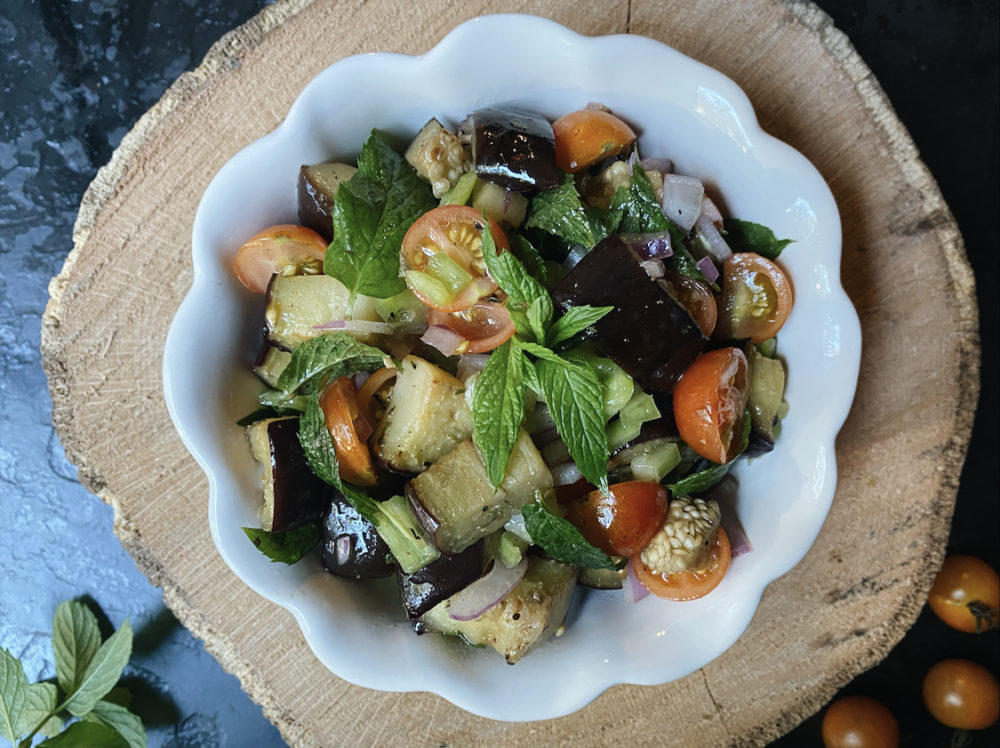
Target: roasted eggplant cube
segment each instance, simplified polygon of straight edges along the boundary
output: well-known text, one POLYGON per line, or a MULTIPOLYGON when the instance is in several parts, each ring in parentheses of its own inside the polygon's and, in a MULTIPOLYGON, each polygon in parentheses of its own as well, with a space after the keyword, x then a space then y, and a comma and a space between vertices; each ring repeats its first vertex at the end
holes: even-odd
POLYGON ((514 109, 494 108, 475 111, 471 116, 472 150, 476 173, 483 180, 494 183, 505 189, 520 192, 554 189, 558 184, 553 130, 550 123, 539 115, 514 109))
POLYGON ((527 433, 522 430, 515 443, 504 479, 496 491, 490 485, 480 453, 471 441, 464 442, 407 484, 406 493, 416 517, 432 536, 434 544, 445 554, 457 554, 486 535, 499 529, 524 505, 534 500, 537 492, 546 492, 552 488, 551 473, 527 433))
POLYGON ((689 314, 663 287, 650 277, 640 265, 641 259, 623 240, 613 235, 600 242, 571 270, 555 289, 552 299, 563 312, 576 305, 613 306, 612 310, 594 325, 596 343, 601 352, 620 366, 647 390, 670 392, 683 372, 703 350, 708 341, 689 314))
MULTIPOLYGON (((351 296, 348 289, 337 279, 327 275, 302 275, 288 276, 274 275, 266 292, 267 305, 265 312, 266 332, 268 341, 272 346, 288 351, 305 341, 325 333, 321 326, 335 320, 345 320, 351 296)), ((355 298, 352 313, 353 320, 380 321, 372 297, 359 295, 355 298)), ((372 334, 349 333, 363 342, 371 342, 372 334)))
POLYGON ((397 578, 399 591, 403 606, 410 620, 415 620, 434 607, 481 577, 483 573, 484 561, 483 542, 478 542, 455 556, 442 556, 421 569, 411 574, 400 573, 397 578))
POLYGON ((331 501, 329 510, 324 514, 321 525, 323 540, 322 560, 324 567, 331 573, 338 576, 359 579, 384 577, 392 574, 394 567, 389 559, 390 550, 371 522, 359 514, 350 502, 336 489, 330 488, 331 501))
POLYGON ((340 184, 350 179, 357 171, 356 167, 341 163, 325 163, 301 167, 298 184, 298 202, 299 220, 301 224, 317 232, 328 241, 332 241, 333 231, 332 219, 334 207, 334 197, 340 184))
POLYGON ((561 628, 576 584, 576 568, 550 559, 532 557, 525 575, 511 591, 495 605, 478 617, 468 621, 458 621, 450 617, 448 599, 421 616, 419 630, 460 636, 474 646, 489 646, 504 656, 509 664, 514 664, 531 648, 561 628))
POLYGON ((259 513, 262 529, 272 532, 284 532, 319 519, 328 506, 330 500, 328 486, 314 475, 307 463, 298 438, 299 418, 293 417, 258 421, 246 428, 253 455, 263 468, 261 478, 264 501, 259 513))

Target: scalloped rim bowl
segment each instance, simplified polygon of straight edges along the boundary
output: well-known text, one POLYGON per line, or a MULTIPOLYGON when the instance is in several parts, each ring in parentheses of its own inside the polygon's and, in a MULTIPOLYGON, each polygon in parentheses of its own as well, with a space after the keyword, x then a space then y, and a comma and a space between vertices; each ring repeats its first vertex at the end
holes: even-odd
POLYGON ((292 612, 315 655, 337 676, 367 688, 391 691, 430 691, 469 711, 492 719, 525 721, 552 718, 576 711, 614 684, 663 684, 699 669, 732 645, 750 622, 766 585, 796 565, 815 540, 833 499, 836 478, 834 440, 849 410, 861 360, 858 318, 839 282, 841 228, 835 202, 824 180, 801 154, 761 131, 746 95, 728 78, 658 42, 637 36, 584 37, 548 20, 503 14, 464 22, 425 55, 369 54, 343 59, 322 72, 303 90, 280 127, 234 156, 212 180, 198 208, 193 231, 194 282, 170 327, 164 354, 165 393, 170 414, 183 440, 210 480, 209 518, 213 539, 226 562, 249 587, 292 612), (241 243, 264 226, 296 220, 296 177, 301 164, 354 157, 372 127, 387 131, 406 143, 432 115, 454 124, 478 107, 511 103, 553 118, 591 102, 600 101, 639 128, 642 154, 672 158, 678 172, 701 177, 720 196, 729 214, 771 226, 778 236, 796 240, 780 258, 795 287, 796 305, 780 336, 779 350, 788 364, 787 399, 790 409, 775 451, 733 471, 740 483, 738 510, 755 551, 735 559, 721 586, 702 600, 676 604, 651 597, 629 606, 618 592, 576 594, 563 636, 548 640, 511 668, 493 650, 477 650, 440 636, 415 636, 400 611, 391 581, 359 585, 327 575, 313 558, 290 567, 271 563, 248 542, 240 526, 257 526, 258 472, 237 419, 253 409, 259 383, 250 372, 262 305, 233 278, 230 262, 241 243), (503 54, 504 65, 483 65, 484 52, 506 44, 518 38, 518 55, 503 54))

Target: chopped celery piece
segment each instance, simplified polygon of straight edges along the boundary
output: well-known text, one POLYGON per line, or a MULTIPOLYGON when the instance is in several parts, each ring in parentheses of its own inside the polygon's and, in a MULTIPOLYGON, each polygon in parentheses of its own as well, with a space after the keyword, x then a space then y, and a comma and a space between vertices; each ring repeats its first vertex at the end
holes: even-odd
POLYGON ((527 550, 529 544, 511 532, 505 531, 501 533, 499 545, 498 555, 502 563, 509 568, 517 565, 521 560, 523 552, 527 550))
POLYGON ((465 172, 458 180, 440 199, 440 205, 463 205, 467 204, 477 183, 477 178, 475 172, 465 172))
POLYGON ((602 389, 605 418, 610 419, 629 403, 635 391, 635 385, 633 379, 620 367, 610 359, 590 354, 584 354, 584 358, 593 366, 597 373, 602 389))
POLYGON ((620 411, 618 419, 610 424, 607 431, 609 448, 614 450, 634 439, 640 434, 643 423, 660 417, 660 413, 651 395, 639 389, 620 411))
POLYGON ((445 252, 437 252, 428 259, 428 273, 446 286, 453 296, 470 283, 473 279, 470 273, 463 268, 445 252))
POLYGON ((406 573, 414 573, 439 557, 440 553, 431 542, 422 527, 414 517, 407 501, 403 496, 395 496, 387 501, 374 503, 378 510, 372 521, 378 533, 386 542, 400 567, 406 573))
POLYGON ((409 288, 425 297, 433 304, 437 306, 444 306, 451 303, 454 297, 445 284, 428 274, 420 271, 408 270, 404 272, 404 278, 409 288))
POLYGON ((680 463, 681 459, 679 448, 675 442, 659 443, 654 447, 635 456, 630 464, 634 480, 659 482, 680 463))
POLYGON ((408 289, 400 293, 385 299, 374 299, 375 311, 384 322, 391 324, 409 325, 420 321, 426 318, 427 307, 408 289))
POLYGON ((776 337, 772 337, 755 345, 759 353, 769 358, 774 358, 776 351, 777 341, 776 337))

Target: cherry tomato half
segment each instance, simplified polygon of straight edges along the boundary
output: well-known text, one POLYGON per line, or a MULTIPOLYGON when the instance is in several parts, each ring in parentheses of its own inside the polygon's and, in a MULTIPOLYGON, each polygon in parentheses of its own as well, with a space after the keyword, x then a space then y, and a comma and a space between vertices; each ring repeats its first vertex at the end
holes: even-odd
POLYGON ((845 696, 834 701, 827 709, 822 722, 822 735, 825 748, 896 748, 899 744, 899 729, 897 721, 887 707, 880 702, 865 696, 845 696))
POLYGON ((985 668, 968 660, 953 659, 940 662, 929 670, 923 681, 922 692, 925 705, 933 717, 945 725, 958 729, 984 729, 996 722, 1000 713, 1000 687, 996 678, 985 668))
POLYGON ((684 373, 675 388, 673 395, 673 412, 679 435, 701 457, 720 464, 727 462, 735 456, 749 394, 748 383, 748 364, 745 354, 738 348, 731 347, 710 351, 699 356, 684 373))
POLYGON ((376 475, 369 448, 359 433, 359 429, 366 429, 370 435, 371 427, 361 418, 357 400, 357 394, 351 377, 341 377, 330 383, 321 395, 320 404, 324 414, 326 426, 332 437, 341 475, 346 481, 362 486, 372 486, 377 482, 376 475))
MULTIPOLYGON (((456 312, 470 308, 481 299, 496 291, 498 287, 487 273, 483 259, 481 234, 485 225, 482 213, 472 207, 461 205, 447 205, 430 210, 414 222, 403 238, 401 256, 403 274, 408 286, 421 301, 430 308, 446 312, 456 312)), ((492 237, 499 253, 509 249, 508 240, 494 219, 488 219, 492 237)))
POLYGON ((515 326, 503 303, 490 301, 480 301, 466 310, 448 313, 432 309, 428 314, 428 325, 444 325, 463 338, 469 345, 465 348, 460 347, 457 353, 485 353, 503 344, 515 333, 515 326))
POLYGON ((592 491, 583 499, 574 502, 568 506, 567 519, 574 524, 591 544, 612 555, 629 556, 639 552, 646 546, 662 525, 667 514, 668 496, 666 488, 655 483, 643 481, 632 481, 612 485, 607 495, 599 490, 592 491))
POLYGON ((291 224, 282 224, 269 227, 249 239, 238 251, 234 264, 236 275, 247 288, 258 293, 264 293, 273 275, 317 274, 321 273, 327 242, 316 232, 305 227, 291 224))
POLYGON ((709 552, 707 569, 696 572, 677 572, 669 574, 658 574, 651 570, 641 559, 641 549, 631 557, 631 564, 638 579, 651 593, 665 599, 676 601, 684 601, 696 599, 706 595, 718 586, 728 569, 731 559, 730 543, 724 530, 720 526, 709 552))
POLYGON ((1000 612, 1000 578, 992 567, 975 557, 957 555, 947 557, 931 588, 928 601, 931 608, 942 621, 953 628, 969 633, 980 633, 997 626, 1000 612))
POLYGON ((616 155, 636 140, 636 135, 629 125, 611 113, 600 110, 585 109, 566 114, 553 123, 556 161, 558 168, 570 173, 576 173, 608 157, 616 155))
POLYGON ((719 312, 715 335, 722 340, 750 338, 753 343, 758 343, 773 337, 784 324, 791 309, 793 296, 791 285, 785 274, 775 263, 754 253, 734 253, 723 265, 722 291, 718 301, 719 312))
POLYGON ((663 280, 666 284, 672 297, 687 310, 703 335, 710 338, 717 324, 717 303, 709 287, 696 279, 682 275, 671 270, 667 270, 663 280))

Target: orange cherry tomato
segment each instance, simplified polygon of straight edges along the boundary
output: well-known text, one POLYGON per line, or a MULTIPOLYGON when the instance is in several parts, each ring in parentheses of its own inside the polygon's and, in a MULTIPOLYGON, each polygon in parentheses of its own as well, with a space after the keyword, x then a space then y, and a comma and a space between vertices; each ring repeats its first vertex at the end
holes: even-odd
POLYGON ((638 579, 651 593, 665 599, 676 601, 684 601, 696 599, 706 595, 718 586, 728 569, 731 559, 730 543, 724 530, 720 526, 709 552, 707 569, 695 572, 677 572, 669 574, 658 574, 650 569, 641 559, 641 550, 631 556, 631 564, 638 579))
POLYGON ((607 495, 599 490, 592 491, 583 499, 574 502, 568 506, 567 519, 575 525, 588 542, 611 555, 630 556, 640 551, 646 546, 662 525, 667 514, 668 494, 664 487, 655 483, 643 481, 631 481, 612 485, 607 495))
POLYGON ((774 262, 754 253, 734 253, 723 265, 721 294, 718 300, 719 312, 715 335, 724 340, 748 338, 755 344, 773 337, 783 326, 791 310, 793 297, 791 284, 784 272, 774 262))
POLYGON ((899 744, 899 729, 897 721, 887 707, 880 702, 865 696, 845 696, 834 701, 827 709, 822 722, 822 735, 825 748, 897 748, 899 744))
POLYGON ((513 336, 516 329, 512 319, 502 303, 487 301, 480 301, 464 311, 448 313, 432 309, 428 313, 428 325, 444 325, 463 338, 468 345, 460 344, 456 353, 485 353, 501 345, 513 336))
POLYGON ((609 112, 585 109, 566 114, 553 123, 556 160, 557 166, 565 172, 576 173, 608 157, 616 155, 636 140, 636 134, 627 123, 609 112))
POLYGON ((679 435, 701 457, 720 464, 727 462, 735 456, 749 394, 747 358, 741 349, 731 347, 710 351, 699 356, 685 371, 674 390, 673 397, 673 412, 679 435))
POLYGON ((930 669, 923 681, 922 692, 925 705, 933 717, 943 724, 952 728, 973 730, 984 729, 995 723, 1000 715, 1000 687, 997 680, 986 668, 967 660, 953 659, 940 662, 930 669))
MULTIPOLYGON (((488 275, 483 259, 481 234, 485 225, 482 213, 471 206, 449 205, 432 209, 415 221, 402 239, 401 264, 406 284, 424 304, 433 309, 446 312, 463 311, 497 290, 498 286, 488 275)), ((503 231, 493 219, 488 219, 491 234, 498 252, 509 250, 509 243, 503 231)))
POLYGON ((321 274, 327 243, 317 232, 305 227, 291 224, 282 224, 269 227, 252 237, 239 248, 234 264, 235 271, 240 281, 249 289, 257 293, 264 293, 274 274, 292 275, 304 273, 321 274))
POLYGON ((320 399, 320 404, 324 414, 326 425, 332 437, 341 475, 346 481, 361 486, 373 486, 377 481, 376 475, 370 452, 366 443, 359 435, 359 429, 366 426, 370 435, 370 427, 361 418, 357 402, 357 393, 350 377, 341 377, 328 384, 320 399))
POLYGON ((698 326, 702 334, 707 337, 711 336, 716 326, 718 317, 716 300, 708 286, 696 279, 668 270, 663 279, 672 297, 682 306, 686 309, 698 326))
POLYGON ((956 555, 947 557, 930 590, 928 601, 931 608, 942 621, 953 628, 969 633, 980 633, 997 626, 1000 612, 1000 578, 995 570, 976 557, 956 555))

